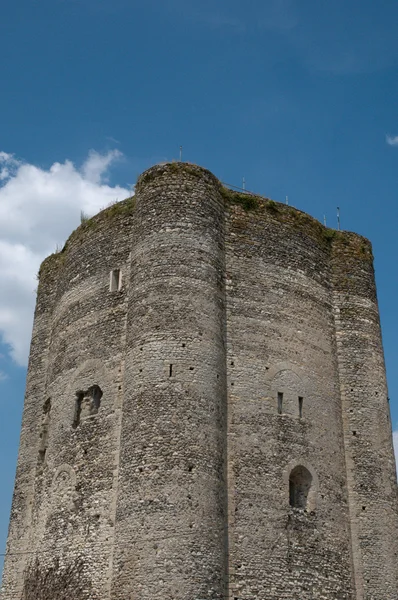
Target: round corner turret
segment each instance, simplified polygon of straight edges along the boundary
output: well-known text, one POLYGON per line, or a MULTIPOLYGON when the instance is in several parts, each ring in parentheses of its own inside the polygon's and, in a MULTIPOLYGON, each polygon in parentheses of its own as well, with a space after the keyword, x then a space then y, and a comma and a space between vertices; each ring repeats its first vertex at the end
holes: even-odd
POLYGON ((159 178, 172 178, 177 176, 188 179, 196 178, 197 179, 206 179, 218 187, 221 185, 218 179, 207 169, 193 163, 181 162, 168 162, 157 164, 149 168, 138 177, 136 187, 137 190, 159 178))

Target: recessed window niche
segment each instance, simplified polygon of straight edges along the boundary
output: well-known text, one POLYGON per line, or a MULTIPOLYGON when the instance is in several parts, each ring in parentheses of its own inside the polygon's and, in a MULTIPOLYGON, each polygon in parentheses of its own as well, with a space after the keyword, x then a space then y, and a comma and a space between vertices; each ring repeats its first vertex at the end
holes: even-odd
POLYGON ((99 410, 103 393, 100 387, 96 384, 84 391, 80 390, 76 392, 75 409, 73 427, 76 428, 83 419, 97 414, 99 410))

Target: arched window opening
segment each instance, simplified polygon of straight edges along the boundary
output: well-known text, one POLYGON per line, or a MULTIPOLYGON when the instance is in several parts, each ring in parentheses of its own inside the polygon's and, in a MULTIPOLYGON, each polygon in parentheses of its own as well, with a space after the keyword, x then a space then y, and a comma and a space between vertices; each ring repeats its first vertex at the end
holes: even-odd
POLYGON ((304 510, 307 509, 307 502, 312 483, 312 475, 304 466, 297 466, 291 471, 289 479, 289 499, 291 507, 304 510))

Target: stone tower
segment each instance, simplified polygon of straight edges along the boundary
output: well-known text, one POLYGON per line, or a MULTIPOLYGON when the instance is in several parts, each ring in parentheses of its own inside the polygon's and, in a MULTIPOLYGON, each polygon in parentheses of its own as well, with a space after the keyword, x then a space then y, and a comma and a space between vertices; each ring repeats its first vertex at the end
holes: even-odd
POLYGON ((370 242, 356 234, 329 230, 309 216, 287 205, 225 189, 211 173, 194 165, 173 163, 153 167, 139 177, 135 196, 106 209, 74 231, 62 251, 47 258, 41 266, 18 463, 2 589, 1 600, 398 600, 398 530, 397 489, 385 371, 370 242))

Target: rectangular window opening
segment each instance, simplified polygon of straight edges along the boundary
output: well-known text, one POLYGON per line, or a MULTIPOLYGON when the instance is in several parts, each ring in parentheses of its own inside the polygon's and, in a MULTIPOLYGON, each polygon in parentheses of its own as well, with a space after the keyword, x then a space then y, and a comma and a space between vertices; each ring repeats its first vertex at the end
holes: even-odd
POLYGON ((115 269, 111 271, 110 276, 110 291, 119 291, 121 288, 122 278, 122 274, 120 269, 115 269))
POLYGON ((301 419, 303 416, 303 397, 298 397, 299 413, 299 418, 301 419))
POLYGON ((278 393, 278 414, 282 414, 283 406, 283 393, 279 392, 278 393))
POLYGON ((169 369, 169 377, 172 377, 173 373, 173 366, 174 365, 170 364, 169 369))

